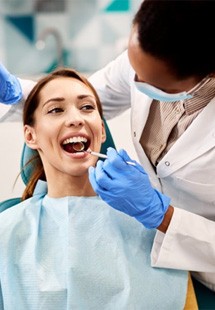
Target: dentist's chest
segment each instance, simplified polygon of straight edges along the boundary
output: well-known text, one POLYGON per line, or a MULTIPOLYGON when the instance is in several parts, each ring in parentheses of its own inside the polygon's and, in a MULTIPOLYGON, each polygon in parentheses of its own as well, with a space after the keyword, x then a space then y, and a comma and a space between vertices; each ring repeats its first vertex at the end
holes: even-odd
MULTIPOLYGON (((143 131, 146 125, 148 126, 148 134, 147 138, 150 145, 150 137, 155 134, 149 129, 148 122, 149 115, 153 120, 153 115, 150 115, 151 100, 142 94, 134 91, 132 99, 132 108, 131 119, 133 140, 138 156, 140 162, 149 174, 153 181, 153 185, 159 189, 158 184, 165 193, 171 196, 177 205, 184 208, 185 200, 190 205, 196 205, 194 209, 199 213, 205 212, 211 219, 211 206, 215 207, 215 116, 215 101, 212 100, 178 139, 174 143, 171 147, 160 160, 155 171, 142 147, 143 141, 141 141, 143 131), (205 203, 210 208, 207 210, 205 203)), ((160 130, 163 131, 164 124, 160 124, 160 130)), ((153 124, 151 130, 154 130, 153 124)))

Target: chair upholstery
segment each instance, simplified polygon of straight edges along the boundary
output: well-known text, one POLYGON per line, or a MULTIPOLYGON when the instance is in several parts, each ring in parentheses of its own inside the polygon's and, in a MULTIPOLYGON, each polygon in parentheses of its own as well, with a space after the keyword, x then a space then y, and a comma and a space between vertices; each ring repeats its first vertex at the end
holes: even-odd
POLYGON ((18 198, 13 198, 0 202, 0 213, 13 206, 21 202, 21 197, 16 197, 18 198))
POLYGON ((209 309, 211 310, 215 310, 215 292, 214 292, 206 287, 202 284, 193 278, 192 279, 194 288, 197 300, 199 310, 205 310, 209 309))

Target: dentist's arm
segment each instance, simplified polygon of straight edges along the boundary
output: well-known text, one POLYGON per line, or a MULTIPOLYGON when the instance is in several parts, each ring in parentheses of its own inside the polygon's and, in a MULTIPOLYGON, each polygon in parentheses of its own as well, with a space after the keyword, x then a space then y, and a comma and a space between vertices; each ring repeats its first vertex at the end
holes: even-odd
POLYGON ((6 104, 15 104, 19 102, 21 100, 22 96, 22 91, 21 86, 19 81, 14 75, 10 74, 6 68, 1 64, 0 65, 0 102, 6 104))
POLYGON ((164 216, 163 220, 159 226, 156 228, 160 231, 164 233, 166 233, 167 230, 171 221, 173 215, 174 209, 170 204, 164 216))
POLYGON ((98 161, 96 168, 90 167, 89 174, 90 181, 96 193, 106 202, 112 207, 133 217, 140 222, 147 228, 157 228, 164 232, 166 231, 170 222, 173 212, 173 207, 170 206, 170 198, 159 192, 151 186, 148 175, 137 162, 135 166, 126 164, 126 161, 131 161, 131 160, 125 151, 121 149, 118 154, 113 148, 109 148, 107 154, 108 158, 104 162, 98 161))

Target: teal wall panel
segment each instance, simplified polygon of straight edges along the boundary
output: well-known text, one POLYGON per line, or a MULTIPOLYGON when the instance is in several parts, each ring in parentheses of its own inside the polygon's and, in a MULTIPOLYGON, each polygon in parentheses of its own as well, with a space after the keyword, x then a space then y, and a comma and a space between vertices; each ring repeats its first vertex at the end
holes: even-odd
POLYGON ((10 23, 15 27, 17 28, 17 30, 21 32, 23 36, 25 36, 29 41, 33 42, 35 37, 34 32, 34 16, 30 15, 32 16, 6 16, 6 20, 10 23))
POLYGON ((38 50, 36 46, 36 41, 40 34, 48 28, 54 29, 61 37, 63 44, 62 49, 63 51, 64 65, 89 74, 99 69, 115 58, 124 47, 128 39, 134 13, 140 4, 142 0, 22 0, 18 1, 14 0, 9 1, 5 0, 0 0, 0 6, 1 10, 0 19, 0 24, 2 29, 0 53, 3 63, 15 74, 28 75, 45 73, 48 72, 57 66, 57 61, 58 45, 57 40, 53 36, 47 35, 44 41, 44 50, 38 50))
POLYGON ((130 1, 128 0, 116 0, 112 1, 106 8, 105 11, 108 12, 125 12, 129 11, 130 7, 130 1))

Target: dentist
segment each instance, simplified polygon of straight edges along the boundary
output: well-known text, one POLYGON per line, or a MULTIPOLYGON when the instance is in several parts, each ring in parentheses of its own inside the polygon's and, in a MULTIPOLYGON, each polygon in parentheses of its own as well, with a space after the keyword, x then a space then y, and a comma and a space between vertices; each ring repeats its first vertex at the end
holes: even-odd
POLYGON ((135 218, 148 228, 158 228, 151 255, 152 266, 190 270, 195 278, 215 292, 215 150, 215 50, 211 45, 214 27, 212 15, 215 9, 215 3, 211 1, 164 1, 144 0, 134 18, 128 48, 125 52, 103 69, 93 75, 90 80, 97 90, 102 102, 106 118, 112 118, 131 106, 131 126, 133 141, 141 166, 128 166, 125 161, 131 160, 124 151, 109 150, 107 159, 104 163, 99 162, 96 168, 90 168, 90 178, 95 191, 111 206, 135 218))

